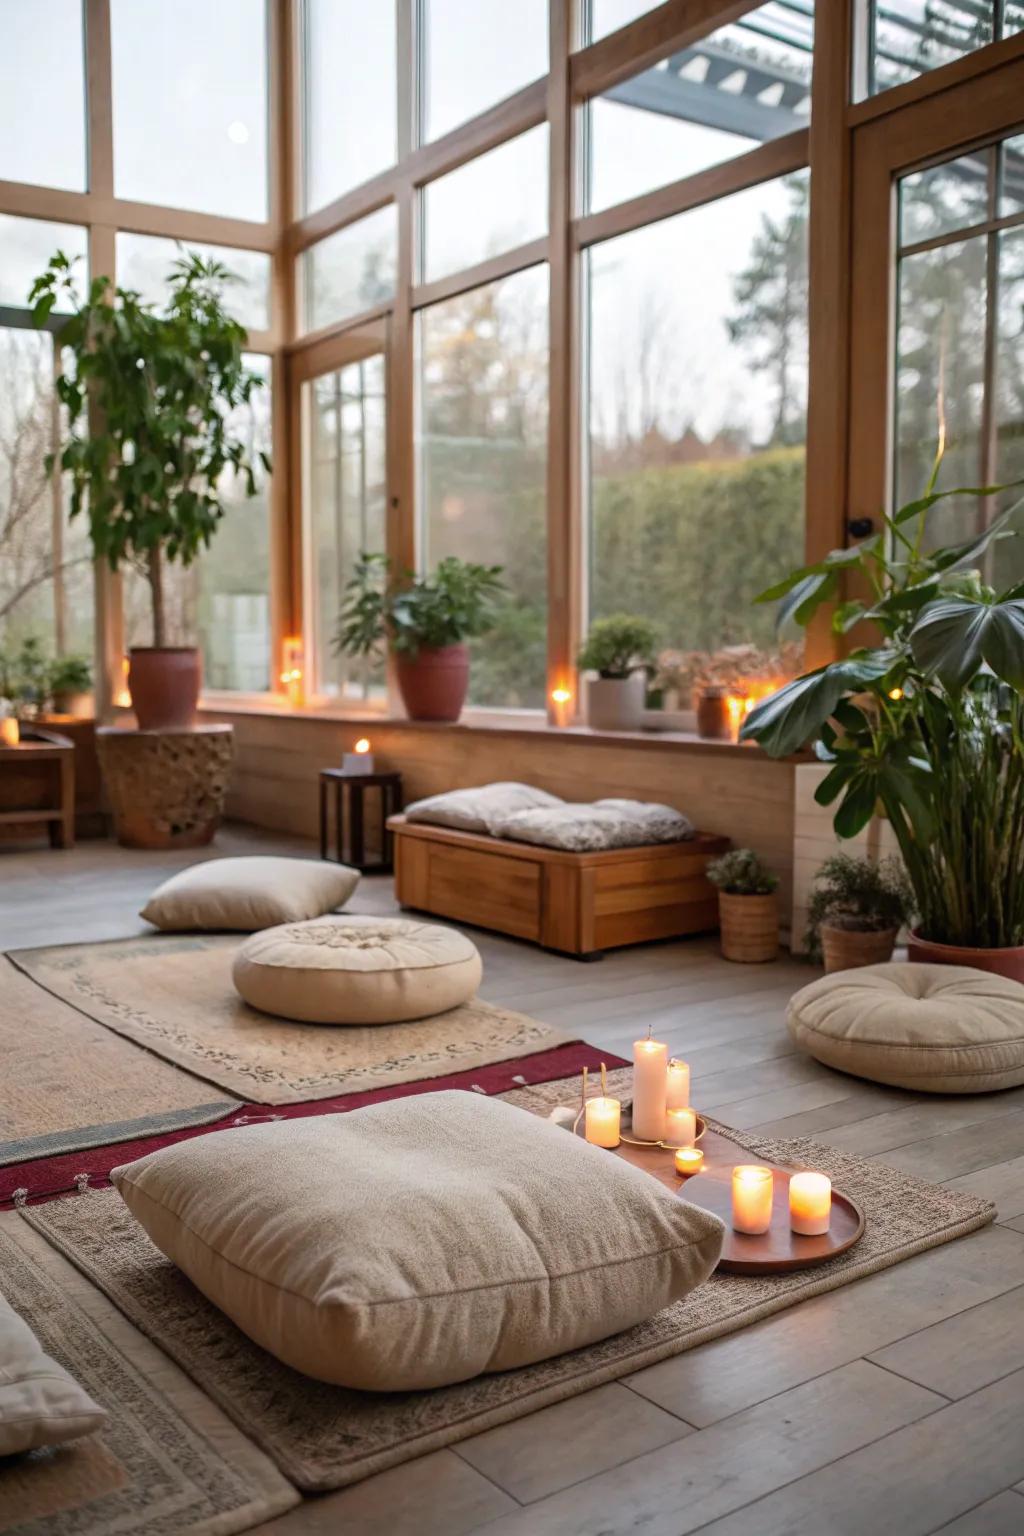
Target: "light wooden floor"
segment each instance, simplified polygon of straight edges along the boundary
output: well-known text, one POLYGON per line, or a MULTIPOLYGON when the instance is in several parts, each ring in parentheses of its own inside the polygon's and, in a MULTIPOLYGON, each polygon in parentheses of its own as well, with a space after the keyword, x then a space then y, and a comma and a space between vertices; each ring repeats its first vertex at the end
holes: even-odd
MULTIPOLYGON (((733 1125, 818 1138, 998 1201, 998 1225, 783 1313, 740 1333, 302 1507, 260 1529, 265 1536, 608 1536, 678 1536, 697 1531, 725 1536, 1020 1536, 1024 1531, 1024 1088, 999 1095, 937 1099, 857 1083, 794 1054, 782 1023, 786 999, 813 973, 790 960, 747 969, 722 962, 712 942, 692 941, 620 952, 589 966, 486 935, 475 935, 485 958, 484 996, 514 1006, 624 1055, 648 1021, 693 1067, 696 1102, 733 1125)), ((109 937, 141 931, 137 909, 158 880, 196 855, 146 855, 88 842, 71 853, 0 851, 0 948, 109 937)), ((242 852, 311 853, 309 845, 235 828, 225 830, 211 856, 242 852)), ((352 909, 391 911, 390 882, 364 881, 352 909)))

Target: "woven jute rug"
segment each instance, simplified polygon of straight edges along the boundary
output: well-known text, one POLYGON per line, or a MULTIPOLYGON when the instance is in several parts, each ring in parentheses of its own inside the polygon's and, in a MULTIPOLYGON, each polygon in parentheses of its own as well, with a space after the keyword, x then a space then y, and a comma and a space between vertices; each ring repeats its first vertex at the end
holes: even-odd
POLYGON ((282 1021, 246 1006, 234 989, 230 973, 238 936, 163 936, 15 951, 8 956, 31 981, 91 1019, 246 1101, 276 1106, 439 1077, 551 1049, 572 1039, 531 1018, 478 1000, 429 1019, 374 1027, 324 1026, 282 1021))
MULTIPOLYGON (((289 1479, 308 1492, 343 1486, 629 1373, 746 1326, 801 1301, 966 1234, 994 1219, 992 1203, 921 1181, 886 1165, 855 1158, 811 1141, 744 1137, 715 1125, 738 1144, 738 1161, 749 1155, 783 1164, 820 1168, 863 1206, 867 1226, 859 1245, 822 1267, 786 1275, 755 1277, 715 1275, 689 1297, 641 1325, 599 1344, 522 1369, 428 1392, 397 1395, 360 1394, 313 1381, 284 1366, 247 1339, 158 1252, 112 1190, 88 1193, 22 1211, 22 1216, 95 1282, 139 1329, 158 1343, 273 1459, 289 1479)), ((579 1092, 575 1079, 509 1092, 505 1100, 542 1115, 579 1092)), ((611 1073, 612 1092, 626 1089, 629 1073, 611 1073)))
POLYGON ((40 1340, 46 1352, 59 1361, 109 1413, 108 1421, 97 1434, 63 1447, 5 1459, 0 1474, 0 1533, 5 1536, 224 1536, 246 1530, 295 1506, 299 1496, 277 1469, 167 1357, 140 1335, 115 1307, 15 1215, 0 1218, 0 1270, 4 1294, 40 1340))

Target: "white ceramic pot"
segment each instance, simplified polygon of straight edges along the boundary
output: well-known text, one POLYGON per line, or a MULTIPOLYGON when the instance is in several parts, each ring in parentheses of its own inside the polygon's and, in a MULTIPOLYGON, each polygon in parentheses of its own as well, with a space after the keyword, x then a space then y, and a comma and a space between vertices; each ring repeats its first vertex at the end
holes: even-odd
POLYGON ((587 684, 587 722, 592 729, 601 730, 638 731, 642 729, 646 684, 645 673, 637 671, 626 678, 589 678, 587 684))

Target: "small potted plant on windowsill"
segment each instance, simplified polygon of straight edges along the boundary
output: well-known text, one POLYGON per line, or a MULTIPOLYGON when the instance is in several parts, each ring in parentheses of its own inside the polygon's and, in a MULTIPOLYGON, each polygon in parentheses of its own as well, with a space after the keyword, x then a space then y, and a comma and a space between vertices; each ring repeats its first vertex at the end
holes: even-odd
POLYGON ((88 660, 82 655, 66 655, 54 659, 49 665, 47 671, 47 706, 53 713, 65 715, 73 713, 76 702, 92 689, 92 671, 88 660))
POLYGON ((649 667, 653 664, 657 639, 656 628, 646 619, 624 614, 618 614, 594 622, 579 653, 577 664, 581 670, 598 674, 587 679, 587 721, 591 728, 601 730, 641 730, 649 667))
POLYGON ((891 959, 899 931, 913 914, 913 894, 901 865, 893 857, 878 862, 837 853, 824 861, 815 876, 815 887, 808 906, 807 950, 813 959, 823 959, 826 973, 886 962, 891 959))
POLYGON ((778 951, 779 929, 777 897, 778 877, 752 849, 735 849, 708 864, 706 877, 718 888, 722 956, 728 960, 747 963, 761 963, 776 960, 778 951))
POLYGON ((408 572, 398 581, 391 579, 388 556, 363 551, 347 587, 333 646, 335 652, 366 657, 378 655, 389 645, 395 656, 398 685, 410 719, 443 722, 457 722, 465 701, 469 680, 469 655, 466 640, 486 633, 495 624, 495 605, 503 589, 500 566, 487 567, 447 556, 432 573, 421 577, 408 572))

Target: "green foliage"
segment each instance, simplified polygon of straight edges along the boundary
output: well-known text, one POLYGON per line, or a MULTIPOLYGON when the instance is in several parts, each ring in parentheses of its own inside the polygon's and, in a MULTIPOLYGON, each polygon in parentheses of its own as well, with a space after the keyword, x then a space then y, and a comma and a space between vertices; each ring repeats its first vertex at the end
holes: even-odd
POLYGON ((51 700, 64 696, 85 693, 92 687, 92 671, 90 661, 85 656, 76 654, 56 658, 50 663, 47 674, 48 692, 51 700))
POLYGON ((438 649, 484 634, 494 626, 495 604, 503 589, 500 566, 484 566, 449 557, 440 561, 432 574, 423 577, 407 571, 399 582, 392 581, 388 556, 362 551, 353 576, 346 586, 346 598, 340 613, 334 643, 335 652, 361 656, 377 655, 386 642, 397 653, 415 656, 421 648, 438 649))
POLYGON ((821 959, 821 924, 857 931, 876 931, 897 930, 910 920, 914 910, 914 895, 899 860, 890 858, 878 862, 837 853, 825 860, 815 875, 815 886, 808 905, 808 925, 805 942, 812 958, 821 959))
POLYGON ((707 877, 716 887, 730 894, 745 895, 759 895, 770 894, 778 888, 779 878, 766 864, 757 853, 750 849, 733 849, 708 864, 706 871, 707 877))
POLYGON ((35 713, 53 707, 55 696, 88 691, 93 686, 90 662, 82 655, 69 655, 49 659, 38 636, 29 635, 18 645, 0 649, 0 697, 10 700, 18 713, 27 712, 35 713))
POLYGON ((114 569, 128 561, 145 571, 153 595, 154 643, 164 644, 163 559, 189 565, 210 541, 225 511, 219 482, 228 472, 242 476, 249 496, 256 494, 255 466, 244 439, 231 430, 227 415, 234 406, 247 403, 264 381, 242 364, 246 330, 225 312, 222 294, 232 275, 220 264, 189 253, 172 265, 166 314, 159 314, 135 292, 113 287, 106 276, 93 279, 84 303, 75 297, 72 262, 59 251, 29 292, 35 323, 44 325, 59 299, 72 312, 61 332, 61 345, 74 356, 74 371, 58 379, 58 394, 69 415, 70 435, 59 460, 71 484, 70 516, 87 512, 93 550, 114 569))
POLYGON ((581 670, 595 670, 603 678, 625 678, 638 669, 652 666, 658 639, 656 627, 648 620, 624 613, 618 613, 591 623, 588 636, 578 655, 577 663, 581 670))

